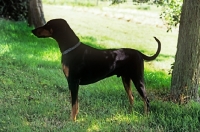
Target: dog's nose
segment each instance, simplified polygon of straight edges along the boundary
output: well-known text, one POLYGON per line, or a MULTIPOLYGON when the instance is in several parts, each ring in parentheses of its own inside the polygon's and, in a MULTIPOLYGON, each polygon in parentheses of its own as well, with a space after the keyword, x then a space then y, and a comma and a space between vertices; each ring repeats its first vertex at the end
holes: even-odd
POLYGON ((38 37, 39 35, 38 34, 38 30, 36 29, 34 29, 30 31, 34 34, 34 35, 38 37))

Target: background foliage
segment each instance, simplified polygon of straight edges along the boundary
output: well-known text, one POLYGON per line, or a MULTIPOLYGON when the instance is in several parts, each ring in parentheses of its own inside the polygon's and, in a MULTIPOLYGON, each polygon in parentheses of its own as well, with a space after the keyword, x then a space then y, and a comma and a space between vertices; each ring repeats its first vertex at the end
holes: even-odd
POLYGON ((27 19, 28 15, 28 0, 1 0, 0 3, 0 17, 1 17, 17 21, 19 21, 27 19))
POLYGON ((165 20, 167 27, 168 25, 168 30, 166 31, 171 31, 173 27, 177 27, 178 23, 179 25, 180 19, 181 9, 183 1, 183 0, 158 0, 157 3, 158 6, 162 6, 163 7, 163 11, 160 16, 161 18, 161 19, 165 20))

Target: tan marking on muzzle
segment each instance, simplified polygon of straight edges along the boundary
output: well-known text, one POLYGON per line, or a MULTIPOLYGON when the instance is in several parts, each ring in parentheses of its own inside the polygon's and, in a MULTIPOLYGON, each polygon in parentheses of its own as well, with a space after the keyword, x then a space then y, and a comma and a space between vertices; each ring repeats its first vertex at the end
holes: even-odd
MULTIPOLYGON (((41 36, 45 36, 48 37, 52 36, 52 33, 50 33, 54 31, 49 31, 45 29, 41 29, 39 32, 40 37, 41 36)), ((51 30, 52 30, 52 29, 51 28, 51 30)))
POLYGON ((68 66, 67 66, 63 64, 62 63, 63 71, 66 77, 70 76, 69 75, 69 70, 68 66))

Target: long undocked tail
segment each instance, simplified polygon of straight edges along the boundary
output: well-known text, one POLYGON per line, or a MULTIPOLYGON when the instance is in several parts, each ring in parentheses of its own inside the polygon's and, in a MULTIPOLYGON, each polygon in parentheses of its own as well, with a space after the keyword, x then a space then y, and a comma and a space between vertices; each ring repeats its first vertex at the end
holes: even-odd
POLYGON ((158 47, 156 53, 154 55, 150 56, 148 56, 142 53, 141 54, 144 60, 148 61, 152 61, 152 60, 156 59, 156 58, 159 54, 161 50, 161 43, 155 36, 154 38, 157 42, 158 43, 158 47))

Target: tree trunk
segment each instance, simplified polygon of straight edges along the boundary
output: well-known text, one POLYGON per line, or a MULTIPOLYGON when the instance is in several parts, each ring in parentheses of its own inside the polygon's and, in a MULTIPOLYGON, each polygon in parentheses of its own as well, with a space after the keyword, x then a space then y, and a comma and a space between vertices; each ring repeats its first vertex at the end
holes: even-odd
POLYGON ((40 0, 31 0, 29 1, 29 5, 28 8, 29 6, 28 15, 28 21, 29 25, 36 27, 38 27, 42 26, 46 23, 43 12, 42 1, 40 0))
POLYGON ((190 100, 198 100, 199 96, 198 94, 199 78, 199 74, 200 66, 199 68, 200 56, 200 0, 183 0, 183 3, 181 15, 178 40, 177 51, 175 58, 175 62, 174 67, 172 74, 171 89, 171 99, 182 104, 190 100))

